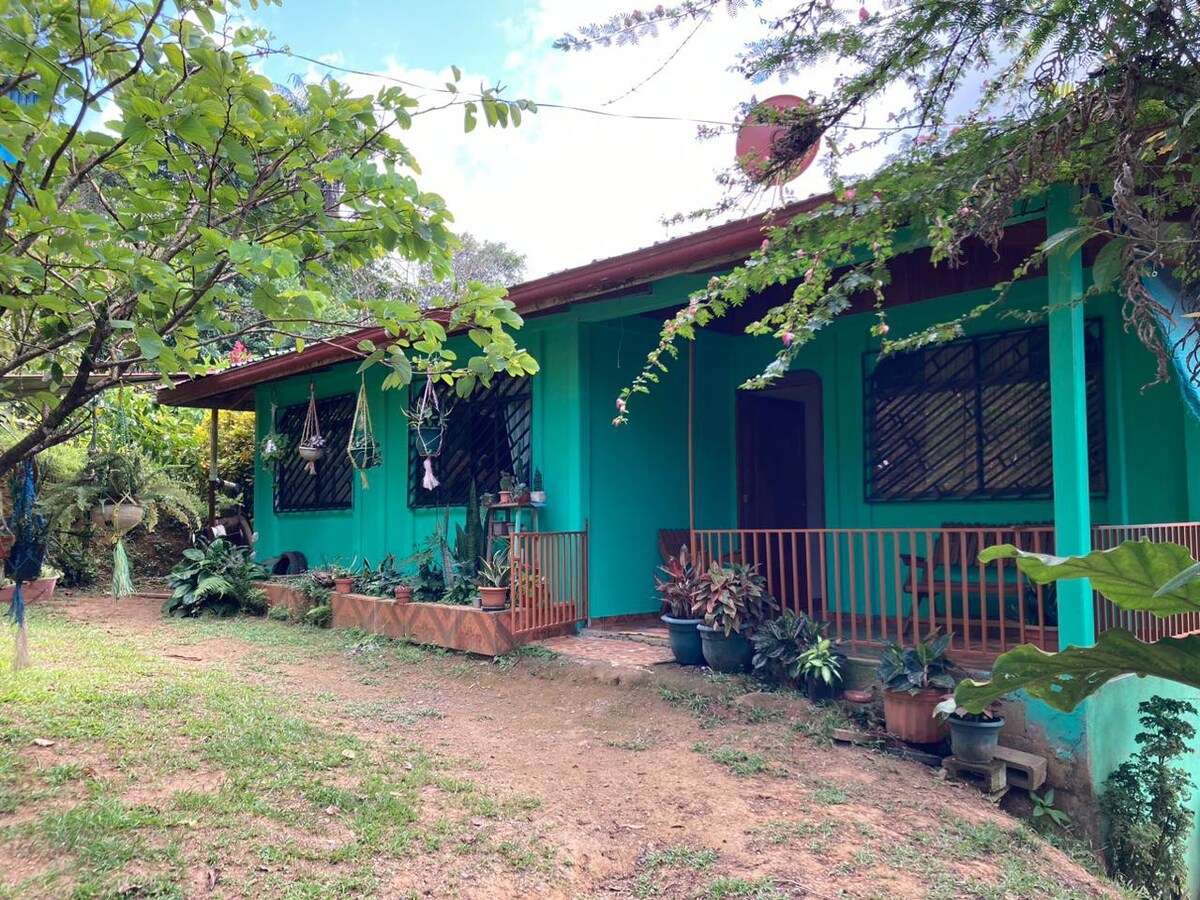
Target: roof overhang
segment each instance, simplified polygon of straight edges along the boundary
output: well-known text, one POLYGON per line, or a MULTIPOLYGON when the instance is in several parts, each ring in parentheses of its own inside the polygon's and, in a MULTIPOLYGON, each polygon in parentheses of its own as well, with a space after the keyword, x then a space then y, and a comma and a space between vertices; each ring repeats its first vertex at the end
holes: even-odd
MULTIPOLYGON (((826 193, 789 205, 770 214, 753 216, 513 286, 508 290, 508 298, 524 318, 548 314, 575 303, 593 300, 670 276, 696 272, 739 263, 761 244, 763 228, 781 225, 834 199, 826 193)), ((307 373, 362 356, 357 345, 362 341, 386 342, 387 332, 376 326, 312 344, 301 352, 288 352, 161 389, 157 399, 163 405, 229 409, 253 409, 253 390, 258 385, 307 373)))

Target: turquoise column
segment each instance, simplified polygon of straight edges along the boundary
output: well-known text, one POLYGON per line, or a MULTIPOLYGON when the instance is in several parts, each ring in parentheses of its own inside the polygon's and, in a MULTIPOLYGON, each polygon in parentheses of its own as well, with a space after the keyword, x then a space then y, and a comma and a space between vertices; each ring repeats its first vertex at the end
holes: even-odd
MULTIPOLYGON (((1057 555, 1085 554, 1091 550, 1091 524, 1088 461, 1084 333, 1082 256, 1080 250, 1061 245, 1047 257, 1049 320, 1049 339, 1055 534, 1057 555)), ((1092 591, 1086 579, 1059 582, 1057 590, 1060 647, 1093 645, 1095 639, 1092 591)), ((1050 188, 1047 215, 1048 237, 1076 224, 1074 206, 1078 194, 1073 187, 1058 185, 1050 188)))

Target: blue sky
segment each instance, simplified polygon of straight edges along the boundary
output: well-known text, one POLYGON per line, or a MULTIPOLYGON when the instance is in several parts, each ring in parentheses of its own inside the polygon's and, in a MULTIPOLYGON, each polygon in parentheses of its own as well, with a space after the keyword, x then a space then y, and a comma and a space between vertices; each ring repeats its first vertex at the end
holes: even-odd
MULTIPOLYGON (((714 176, 734 160, 734 136, 698 142, 696 119, 730 122, 739 102, 776 93, 803 93, 821 86, 821 73, 812 73, 803 85, 751 84, 727 70, 745 42, 762 34, 758 11, 747 11, 732 19, 721 12, 693 36, 687 26, 634 46, 567 54, 552 49, 552 39, 583 23, 605 19, 623 6, 613 0, 343 0, 284 0, 283 5, 243 11, 296 53, 424 85, 442 86, 453 63, 463 69, 463 88, 505 83, 508 97, 601 110, 616 117, 546 107, 515 130, 479 128, 464 135, 462 109, 453 108, 417 116, 413 128, 401 135, 420 163, 422 188, 444 195, 460 229, 485 239, 500 240, 526 255, 530 278, 614 255, 684 233, 662 225, 663 218, 713 203, 721 195, 714 176), (666 121, 645 121, 636 116, 668 117, 666 121)), ((276 58, 267 63, 266 75, 279 82, 294 73, 315 81, 327 71, 296 59, 276 58)), ((826 188, 818 165, 788 187, 792 197, 806 197, 826 188)), ((358 91, 373 92, 384 82, 368 76, 339 76, 358 91)), ((446 96, 416 92, 425 107, 444 102, 446 96)), ((740 215, 766 208, 767 200, 738 209, 740 215)), ((762 15, 788 0, 765 0, 762 15)))

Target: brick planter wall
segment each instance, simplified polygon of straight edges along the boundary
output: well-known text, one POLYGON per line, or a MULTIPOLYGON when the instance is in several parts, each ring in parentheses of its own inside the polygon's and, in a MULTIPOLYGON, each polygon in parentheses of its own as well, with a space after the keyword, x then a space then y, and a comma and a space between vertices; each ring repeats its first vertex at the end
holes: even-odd
POLYGON ((503 654, 530 639, 530 635, 513 634, 512 611, 488 612, 472 607, 413 602, 401 604, 389 599, 357 594, 343 594, 334 592, 333 597, 333 628, 357 628, 384 636, 489 656, 503 654))

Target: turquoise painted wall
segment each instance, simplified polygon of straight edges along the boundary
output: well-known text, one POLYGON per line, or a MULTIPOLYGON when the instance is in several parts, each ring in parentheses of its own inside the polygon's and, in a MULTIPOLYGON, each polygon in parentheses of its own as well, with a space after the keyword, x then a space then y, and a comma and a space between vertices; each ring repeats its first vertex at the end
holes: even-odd
MULTIPOLYGON (((1157 695, 1172 699, 1188 700, 1200 710, 1200 691, 1156 678, 1128 676, 1109 683, 1088 701, 1086 712, 1089 754, 1093 783, 1098 794, 1102 792, 1104 783, 1113 770, 1137 751, 1136 736, 1141 729, 1137 711, 1138 703, 1157 695)), ((1200 781, 1200 742, 1193 740, 1193 752, 1178 762, 1191 776, 1195 785, 1190 803, 1195 814, 1186 852, 1189 863, 1189 892, 1192 897, 1200 896, 1200 781)))

